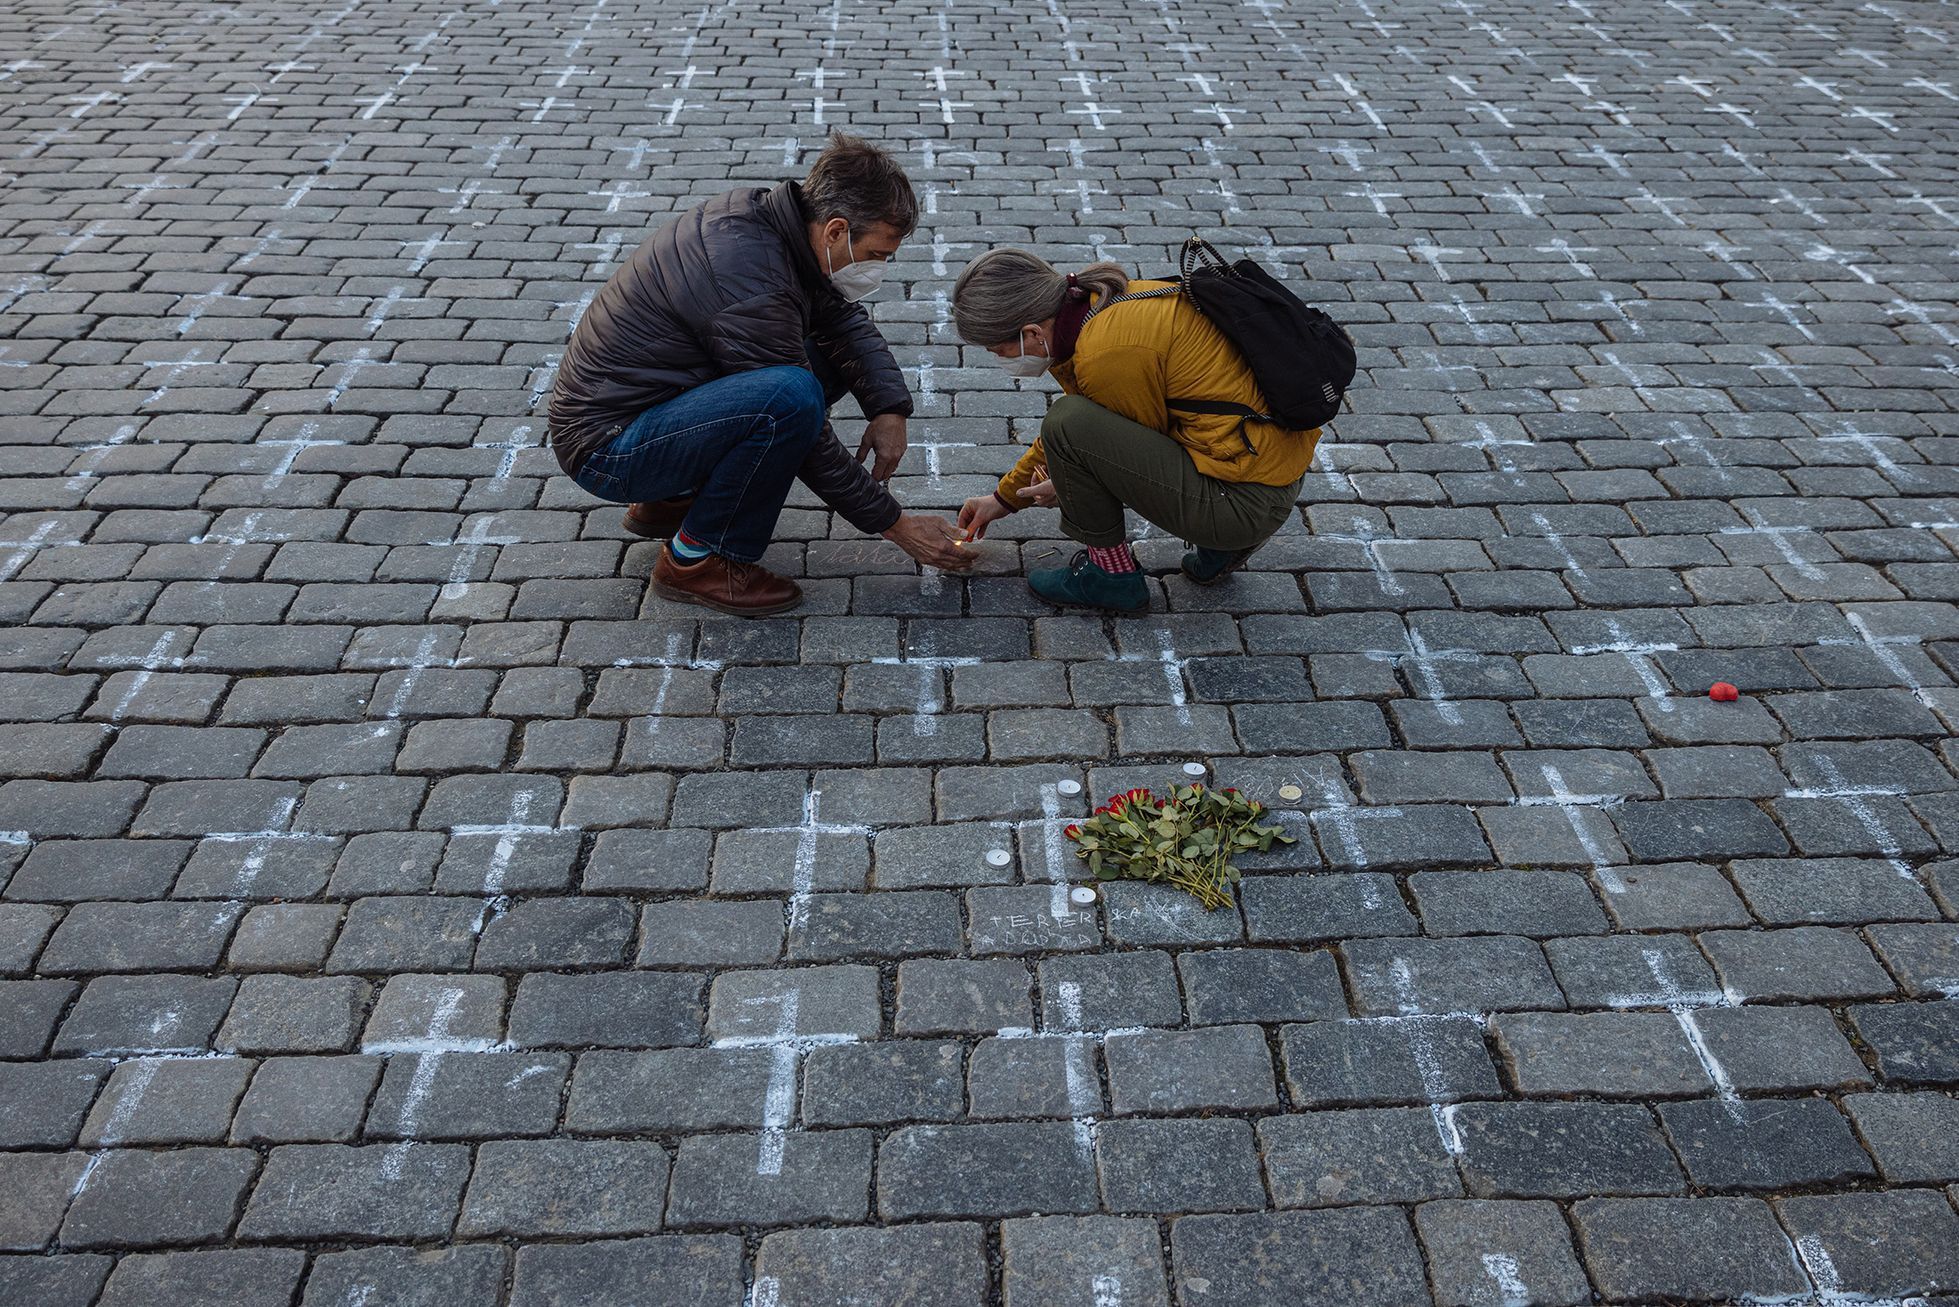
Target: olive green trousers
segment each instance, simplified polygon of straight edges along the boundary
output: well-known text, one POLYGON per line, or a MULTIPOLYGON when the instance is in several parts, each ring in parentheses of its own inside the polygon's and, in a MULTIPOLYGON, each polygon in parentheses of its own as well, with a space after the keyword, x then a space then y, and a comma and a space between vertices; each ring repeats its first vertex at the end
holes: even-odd
POLYGON ((1281 528, 1294 508, 1302 479, 1286 486, 1222 481, 1199 471, 1186 448, 1168 436, 1119 415, 1080 396, 1063 395, 1051 405, 1041 426, 1041 436, 1060 508, 1062 532, 1085 545, 1110 548, 1126 539, 1123 509, 1128 508, 1167 533, 1201 547, 1224 551, 1249 550, 1281 528))

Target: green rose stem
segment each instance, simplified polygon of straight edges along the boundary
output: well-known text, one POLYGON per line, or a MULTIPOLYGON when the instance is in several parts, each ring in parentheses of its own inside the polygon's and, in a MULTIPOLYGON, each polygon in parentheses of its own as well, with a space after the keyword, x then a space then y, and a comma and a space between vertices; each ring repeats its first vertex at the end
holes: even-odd
POLYGON ((1174 885, 1193 896, 1207 910, 1231 904, 1231 886, 1240 876, 1230 859, 1239 851, 1268 850, 1275 841, 1292 842, 1280 826, 1259 826, 1262 805, 1243 799, 1235 790, 1211 791, 1195 785, 1177 788, 1170 797, 1161 799, 1145 789, 1135 789, 1113 797, 1085 822, 1068 828, 1067 834, 1098 880, 1128 878, 1174 885))

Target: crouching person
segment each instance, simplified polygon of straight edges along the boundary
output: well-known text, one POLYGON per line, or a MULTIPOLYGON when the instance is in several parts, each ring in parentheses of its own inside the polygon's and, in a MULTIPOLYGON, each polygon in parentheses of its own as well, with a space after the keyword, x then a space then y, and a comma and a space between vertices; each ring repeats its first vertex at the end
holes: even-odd
POLYGON ((1238 568, 1289 519, 1317 443, 1319 431, 1292 431, 1243 415, 1269 412, 1248 365, 1224 334, 1180 294, 1117 301, 1119 296, 1172 288, 1169 282, 1131 281, 1118 265, 1104 262, 1067 276, 1027 251, 999 248, 972 261, 955 282, 953 308, 956 329, 965 343, 985 347, 1013 375, 1029 379, 1050 372, 1064 393, 1048 409, 1036 441, 990 495, 969 499, 958 516, 969 538, 981 538, 990 524, 1030 504, 1059 503, 1061 531, 1087 547, 1069 567, 1032 572, 1027 580, 1036 594, 1054 604, 1134 612, 1148 606, 1149 587, 1126 540, 1124 508, 1195 546, 1182 560, 1182 570, 1192 581, 1209 585, 1238 568))
POLYGON ((943 517, 905 514, 884 486, 903 458, 911 399, 890 349, 857 301, 877 287, 888 261, 916 224, 917 203, 902 170, 887 152, 838 134, 819 157, 805 183, 735 191, 692 209, 645 241, 599 292, 573 334, 555 382, 549 413, 550 440, 563 468, 582 488, 603 499, 628 503, 627 529, 667 541, 653 571, 653 587, 664 597, 743 616, 780 612, 801 602, 795 582, 760 566, 793 481, 799 479, 857 529, 891 538, 919 563, 960 570, 972 561, 943 517), (849 392, 870 420, 855 460, 828 425, 828 408, 849 392))

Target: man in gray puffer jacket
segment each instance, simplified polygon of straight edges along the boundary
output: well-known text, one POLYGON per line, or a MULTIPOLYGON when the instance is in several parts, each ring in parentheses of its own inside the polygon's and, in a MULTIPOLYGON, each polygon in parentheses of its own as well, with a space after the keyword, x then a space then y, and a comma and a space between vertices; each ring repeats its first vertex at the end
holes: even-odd
POLYGON ((916 225, 917 207, 909 182, 890 154, 840 133, 829 142, 804 183, 736 191, 689 210, 644 242, 599 292, 573 335, 557 376, 549 411, 550 440, 564 469, 582 488, 604 499, 630 503, 627 529, 668 540, 654 569, 653 586, 662 596, 744 616, 784 611, 802 600, 796 583, 759 566, 792 483, 798 477, 854 527, 891 538, 922 564, 958 570, 972 562, 945 518, 903 513, 885 486, 905 451, 911 399, 890 349, 856 301, 875 289, 891 256, 916 225), (827 423, 827 410, 846 393, 854 395, 870 422, 854 460, 827 423))

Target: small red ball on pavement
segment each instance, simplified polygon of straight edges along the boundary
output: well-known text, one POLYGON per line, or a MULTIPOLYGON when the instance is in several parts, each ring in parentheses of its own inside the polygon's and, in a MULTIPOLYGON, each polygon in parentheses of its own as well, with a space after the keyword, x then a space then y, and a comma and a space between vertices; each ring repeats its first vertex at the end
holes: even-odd
POLYGON ((1710 699, 1719 702, 1735 702, 1739 697, 1739 691, 1735 685, 1725 682, 1717 682, 1710 687, 1709 694, 1710 699))

